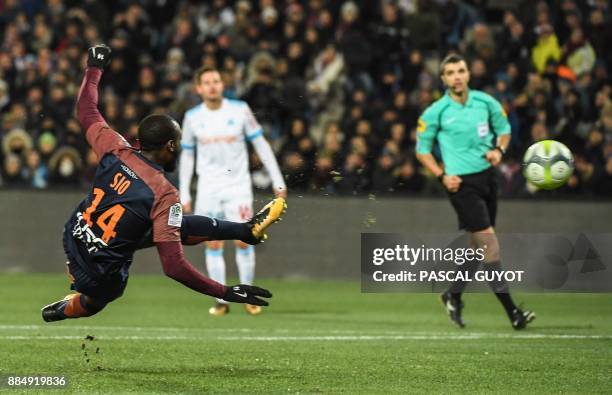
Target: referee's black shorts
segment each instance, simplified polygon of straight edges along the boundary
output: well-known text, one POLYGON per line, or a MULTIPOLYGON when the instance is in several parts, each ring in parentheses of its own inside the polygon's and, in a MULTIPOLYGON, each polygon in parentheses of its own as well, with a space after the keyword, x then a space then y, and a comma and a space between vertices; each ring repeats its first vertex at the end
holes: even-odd
POLYGON ((497 209, 497 198, 498 190, 496 170, 492 167, 481 172, 465 175, 461 175, 462 182, 458 191, 453 193, 449 193, 450 201, 458 216, 459 228, 465 230, 472 232, 480 231, 495 225, 497 209))

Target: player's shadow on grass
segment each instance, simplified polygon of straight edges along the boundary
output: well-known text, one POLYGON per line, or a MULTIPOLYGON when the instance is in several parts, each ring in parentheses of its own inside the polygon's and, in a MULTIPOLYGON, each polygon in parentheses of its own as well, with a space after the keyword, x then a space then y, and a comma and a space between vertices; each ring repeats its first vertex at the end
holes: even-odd
POLYGON ((585 330, 585 329, 589 330, 596 329, 592 324, 578 325, 542 325, 538 322, 537 326, 530 327, 528 332, 544 332, 552 330, 585 330))
POLYGON ((151 375, 196 375, 200 375, 204 374, 208 377, 235 378, 235 377, 246 378, 251 377, 256 378, 276 372, 277 369, 262 367, 239 367, 227 365, 216 365, 212 366, 198 367, 195 366, 191 367, 185 366, 162 368, 156 366, 148 368, 146 366, 136 367, 125 367, 108 369, 104 369, 102 372, 114 371, 120 373, 125 373, 151 375))
MULTIPOLYGON (((315 314, 322 314, 322 311, 319 309, 308 310, 304 309, 285 309, 281 310, 274 310, 269 312, 268 314, 281 315, 286 315, 297 314, 301 315, 308 314, 306 315, 315 314)), ((325 310, 324 314, 342 315, 350 313, 347 311, 333 311, 325 310)))
POLYGON ((197 368, 181 366, 167 369, 156 367, 148 369, 146 367, 134 368, 125 367, 91 372, 89 377, 94 377, 97 373, 101 376, 110 375, 107 385, 125 385, 125 377, 129 377, 132 388, 138 388, 138 392, 147 393, 179 393, 183 394, 224 393, 236 393, 226 388, 220 388, 216 383, 220 380, 246 381, 259 379, 273 375, 278 376, 279 370, 260 368, 238 368, 225 365, 218 365, 197 368), (203 376, 207 379, 202 381, 203 376))

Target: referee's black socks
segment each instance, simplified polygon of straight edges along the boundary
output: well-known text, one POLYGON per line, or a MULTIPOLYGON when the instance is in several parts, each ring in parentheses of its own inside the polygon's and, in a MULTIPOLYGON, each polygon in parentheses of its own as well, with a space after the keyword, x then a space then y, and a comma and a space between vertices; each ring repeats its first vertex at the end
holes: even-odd
MULTIPOLYGON (((467 279, 472 279, 474 276, 474 274, 478 269, 480 265, 480 261, 475 259, 473 260, 468 260, 457 270, 463 272, 462 278, 467 279)), ((460 279, 453 282, 450 287, 448 291, 452 297, 456 301, 460 301, 461 295, 464 291, 469 281, 462 280, 460 279)))
MULTIPOLYGON (((489 280, 489 285, 492 290, 506 311, 511 319, 513 311, 517 308, 512 299, 510 295, 509 288, 507 283, 505 279, 501 276, 498 275, 489 277, 489 278, 494 277, 490 282, 489 280)), ((495 261, 497 262, 484 263, 484 268, 489 272, 496 272, 498 273, 502 271, 500 261, 495 261)))

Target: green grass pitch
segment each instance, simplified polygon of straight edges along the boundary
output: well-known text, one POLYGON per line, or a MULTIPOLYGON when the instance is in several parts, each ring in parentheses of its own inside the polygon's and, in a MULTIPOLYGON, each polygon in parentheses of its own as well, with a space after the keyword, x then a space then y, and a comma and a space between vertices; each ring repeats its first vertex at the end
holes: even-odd
POLYGON ((197 294, 162 276, 132 276, 125 295, 96 317, 46 324, 40 318, 40 306, 66 295, 66 276, 35 274, 2 274, 0 278, 1 313, 0 318, 0 374, 38 375, 67 375, 71 383, 66 392, 81 393, 374 393, 608 393, 612 390, 612 295, 563 294, 549 295, 541 294, 517 295, 516 299, 537 312, 538 316, 532 327, 520 332, 513 331, 492 294, 466 294, 465 318, 469 327, 461 331, 452 326, 434 294, 361 294, 359 284, 350 282, 261 280, 257 283, 274 291, 273 305, 258 317, 248 316, 240 305, 233 305, 231 315, 213 318, 206 313, 212 299, 197 294), (94 336, 94 340, 82 340, 88 335, 94 336))

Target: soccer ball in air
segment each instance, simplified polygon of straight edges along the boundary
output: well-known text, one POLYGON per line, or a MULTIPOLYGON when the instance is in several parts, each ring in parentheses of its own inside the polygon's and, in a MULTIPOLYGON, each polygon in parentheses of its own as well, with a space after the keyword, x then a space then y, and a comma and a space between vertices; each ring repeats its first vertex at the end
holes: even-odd
POLYGON ((526 179, 532 184, 541 189, 555 189, 565 184, 572 174, 574 167, 574 162, 572 152, 563 144, 553 140, 544 140, 535 143, 528 148, 523 159, 523 173, 526 179))

